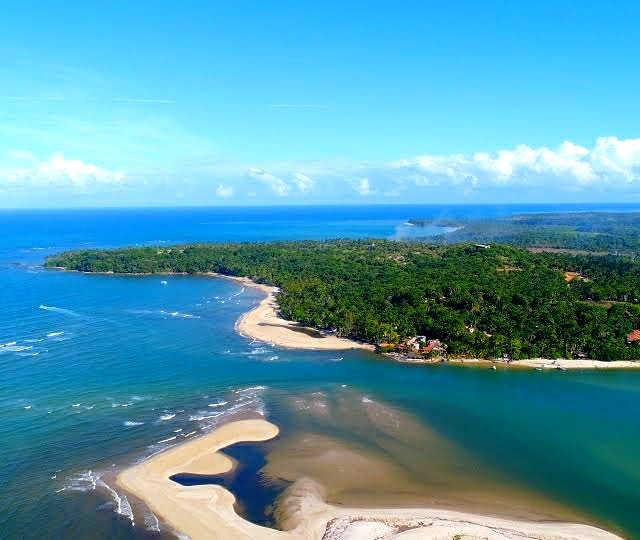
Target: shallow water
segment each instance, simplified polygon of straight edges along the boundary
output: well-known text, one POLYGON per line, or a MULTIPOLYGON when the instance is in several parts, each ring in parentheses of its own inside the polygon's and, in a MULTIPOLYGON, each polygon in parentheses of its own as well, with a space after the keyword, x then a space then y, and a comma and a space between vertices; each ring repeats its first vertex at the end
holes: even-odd
POLYGON ((230 473, 218 475, 204 475, 183 473, 172 476, 172 480, 185 486, 218 484, 231 491, 236 499, 235 509, 241 516, 255 523, 265 526, 276 526, 272 514, 272 504, 282 493, 289 483, 267 479, 261 471, 266 463, 266 454, 265 445, 253 443, 237 443, 224 449, 224 453, 232 457, 237 464, 230 473))
MULTIPOLYGON (((325 352, 280 350, 242 338, 232 330, 237 317, 260 300, 262 294, 225 280, 197 277, 119 277, 45 271, 38 266, 47 254, 68 248, 210 240, 393 236, 405 234, 407 218, 430 215, 494 215, 524 208, 458 207, 388 208, 349 209, 252 209, 177 211, 0 212, 0 301, 0 436, 0 529, 3 537, 135 538, 156 535, 154 518, 113 488, 113 471, 237 415, 263 414, 283 427, 282 439, 264 447, 273 452, 302 432, 311 432, 381 459, 419 481, 434 504, 451 505, 463 500, 474 507, 496 507, 511 493, 526 501, 543 501, 548 514, 576 514, 632 536, 640 535, 637 507, 640 502, 640 372, 532 372, 398 365, 364 352, 325 352), (379 423, 369 432, 371 402, 417 424, 431 439, 411 439, 412 428, 388 432, 394 426, 379 423), (343 413, 328 418, 304 416, 292 403, 323 391, 331 408, 343 413)), ((333 494, 339 501, 356 497, 347 490, 333 494)))

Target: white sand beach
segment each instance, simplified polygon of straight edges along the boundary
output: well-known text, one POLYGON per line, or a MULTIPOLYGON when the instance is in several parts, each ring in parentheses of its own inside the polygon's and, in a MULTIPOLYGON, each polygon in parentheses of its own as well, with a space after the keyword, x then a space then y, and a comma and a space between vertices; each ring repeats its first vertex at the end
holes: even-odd
POLYGON ((183 486, 171 480, 171 476, 178 473, 219 474, 231 470, 234 462, 219 451, 232 444, 243 441, 266 441, 278 435, 278 427, 264 419, 233 421, 202 437, 174 447, 120 473, 117 479, 118 485, 146 503, 165 523, 194 540, 207 539, 232 540, 319 540, 452 539, 456 538, 511 539, 530 538, 556 540, 597 539, 613 539, 620 538, 601 529, 586 525, 556 522, 535 522, 512 520, 456 511, 424 508, 400 508, 376 509, 337 507, 324 502, 324 488, 310 479, 300 479, 287 489, 278 502, 279 519, 284 530, 277 530, 255 525, 240 517, 234 510, 235 499, 232 493, 218 485, 183 486))
POLYGON ((608 361, 585 359, 557 359, 535 358, 508 361, 501 359, 493 359, 450 357, 446 359, 414 358, 391 354, 384 354, 400 363, 415 364, 442 365, 450 364, 471 367, 485 367, 490 368, 494 366, 502 369, 515 368, 546 370, 568 370, 591 369, 615 370, 640 369, 640 361, 608 361))
POLYGON ((279 316, 276 297, 279 288, 256 283, 247 278, 227 276, 212 273, 208 275, 231 279, 243 285, 260 289, 268 295, 255 308, 241 316, 236 323, 235 328, 241 335, 286 348, 318 350, 344 350, 355 349, 374 350, 375 346, 323 333, 313 328, 303 326, 293 321, 286 320, 279 316))
POLYGON ((516 360, 512 361, 509 365, 524 367, 547 369, 635 369, 640 368, 640 361, 626 361, 622 360, 616 361, 607 361, 584 359, 555 359, 533 358, 532 359, 516 360))
MULTIPOLYGON (((233 280, 244 286, 258 288, 267 295, 255 308, 241 316, 236 323, 235 328, 241 335, 287 348, 318 350, 337 350, 360 349, 374 351, 374 345, 322 333, 316 329, 300 325, 293 321, 286 320, 279 316, 276 296, 278 291, 277 287, 259 284, 246 277, 228 276, 216 273, 208 273, 207 275, 233 280)), ((640 362, 632 361, 606 361, 586 359, 553 359, 535 358, 511 361, 468 358, 450 358, 446 362, 469 366, 492 365, 507 367, 538 368, 545 369, 640 369, 640 362)), ((438 360, 406 359, 401 362, 412 363, 442 363, 438 360)))

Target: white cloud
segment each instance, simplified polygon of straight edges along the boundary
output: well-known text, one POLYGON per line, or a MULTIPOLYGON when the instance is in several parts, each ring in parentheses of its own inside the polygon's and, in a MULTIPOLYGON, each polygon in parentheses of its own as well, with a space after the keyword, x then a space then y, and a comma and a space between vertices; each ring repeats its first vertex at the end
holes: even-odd
POLYGON ((228 198, 232 196, 234 192, 233 188, 232 186, 228 186, 221 184, 219 184, 215 192, 217 197, 224 198, 228 198))
POLYGON ((640 138, 634 139, 621 140, 616 137, 599 137, 591 154, 591 162, 596 174, 606 177, 619 177, 625 182, 630 183, 636 181, 640 178, 640 138))
POLYGON ((566 141, 554 149, 543 147, 535 148, 525 145, 520 145, 513 149, 500 150, 492 154, 480 152, 471 155, 455 154, 443 156, 433 155, 424 155, 411 159, 394 162, 389 167, 390 171, 419 186, 438 186, 449 185, 470 187, 522 185, 579 188, 583 187, 633 183, 640 180, 640 139, 621 140, 616 137, 599 137, 591 149, 566 141))
MULTIPOLYGON (((599 138, 591 145, 581 145, 568 141, 554 147, 522 145, 490 152, 439 154, 424 154, 394 162, 316 161, 273 162, 250 168, 244 163, 216 160, 183 164, 170 171, 160 165, 148 170, 142 165, 136 170, 127 169, 127 177, 120 169, 108 169, 93 163, 67 158, 59 152, 44 160, 26 150, 11 150, 0 156, 0 189, 13 195, 19 192, 29 202, 38 193, 55 195, 55 189, 75 190, 83 195, 100 194, 113 192, 115 186, 126 188, 131 200, 156 201, 154 186, 163 186, 172 191, 182 190, 190 203, 198 203, 206 192, 223 200, 236 196, 240 188, 244 197, 262 198, 266 202, 290 196, 292 201, 307 199, 322 202, 341 202, 358 195, 370 200, 393 197, 399 202, 452 201, 463 195, 488 200, 517 198, 521 194, 534 194, 545 200, 562 200, 569 193, 581 191, 583 200, 620 200, 640 194, 640 138, 628 139, 608 136, 599 138)), ((96 202, 102 202, 101 195, 96 195, 96 202)))
POLYGON ((67 159, 60 153, 52 155, 48 160, 42 161, 37 160, 33 154, 22 151, 12 151, 9 157, 15 160, 24 162, 20 165, 0 169, 0 184, 36 186, 51 185, 82 187, 89 184, 107 184, 120 183, 124 178, 124 173, 120 171, 111 171, 100 167, 96 165, 73 159, 67 159))
POLYGON ((290 186, 283 180, 259 168, 250 168, 248 172, 249 176, 259 181, 265 185, 276 194, 280 196, 287 196, 290 190, 290 186))
POLYGON ((356 188, 359 194, 363 196, 367 196, 375 194, 376 190, 371 188, 370 182, 368 178, 361 178, 358 182, 356 188))
POLYGON ((301 173, 297 173, 293 175, 294 182, 298 188, 298 190, 302 192, 306 192, 310 191, 313 186, 313 180, 308 176, 301 173))

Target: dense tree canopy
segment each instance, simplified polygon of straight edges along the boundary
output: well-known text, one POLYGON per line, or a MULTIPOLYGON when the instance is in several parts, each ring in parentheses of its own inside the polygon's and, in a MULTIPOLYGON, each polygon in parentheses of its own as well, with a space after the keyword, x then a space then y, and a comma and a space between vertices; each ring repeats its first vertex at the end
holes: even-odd
POLYGON ((227 243, 67 252, 49 259, 46 265, 90 272, 148 273, 173 272, 199 273, 212 271, 235 276, 248 276, 256 281, 280 286, 278 301, 284 317, 320 328, 336 329, 339 334, 374 343, 400 341, 414 335, 425 335, 447 343, 449 355, 495 358, 506 354, 514 358, 583 356, 605 360, 640 358, 640 346, 627 343, 626 336, 632 329, 640 327, 640 265, 626 258, 610 256, 580 256, 552 253, 534 253, 515 247, 496 245, 486 249, 470 244, 443 246, 377 240, 325 242, 227 243))

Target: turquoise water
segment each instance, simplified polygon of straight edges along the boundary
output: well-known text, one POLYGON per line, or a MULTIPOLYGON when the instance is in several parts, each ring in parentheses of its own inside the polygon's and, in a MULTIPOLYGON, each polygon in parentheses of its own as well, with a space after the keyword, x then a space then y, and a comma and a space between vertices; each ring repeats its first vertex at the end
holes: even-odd
POLYGON ((233 331, 233 321, 261 299, 261 293, 209 277, 119 277, 44 271, 39 265, 47 254, 74 247, 172 243, 182 241, 397 236, 413 233, 404 223, 410 217, 431 215, 498 215, 537 207, 365 207, 365 208, 77 211, 77 212, 0 212, 0 536, 4 538, 132 538, 154 536, 155 520, 133 501, 127 501, 111 482, 113 471, 239 414, 262 414, 287 427, 286 395, 322 390, 337 393, 343 384, 364 396, 406 411, 470 456, 468 459, 503 482, 507 481, 574 509, 596 521, 630 536, 640 536, 640 372, 526 372, 398 365, 361 352, 286 351, 246 340, 233 331), (134 502, 134 527, 128 504, 134 502))

